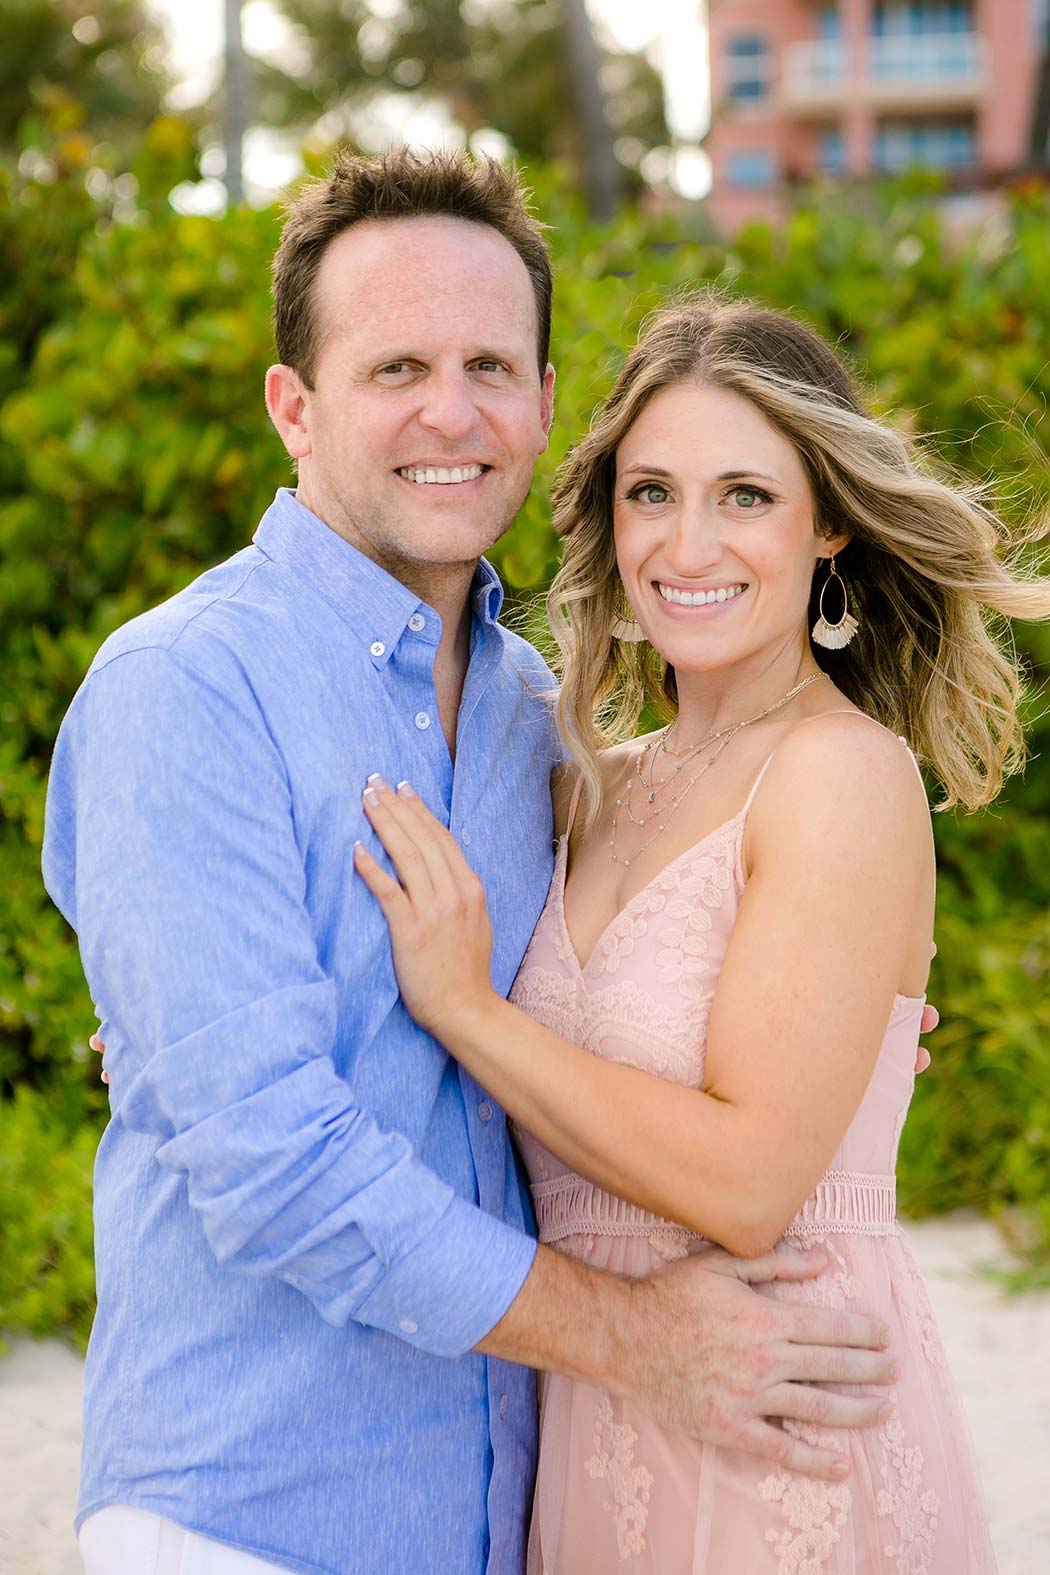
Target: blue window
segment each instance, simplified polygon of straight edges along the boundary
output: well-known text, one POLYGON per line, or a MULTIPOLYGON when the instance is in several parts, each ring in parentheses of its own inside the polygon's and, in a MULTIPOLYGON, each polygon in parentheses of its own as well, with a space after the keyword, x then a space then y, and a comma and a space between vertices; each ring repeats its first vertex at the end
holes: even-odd
POLYGON ((821 40, 830 41, 839 41, 842 36, 841 13, 837 5, 825 4, 821 8, 818 14, 818 36, 821 40))
POLYGON ((828 128, 819 133, 817 141, 817 161, 820 172, 829 175, 839 175, 845 172, 845 154, 843 134, 839 128, 828 128))
POLYGON ((778 161, 773 154, 764 150, 752 149, 733 152, 728 155, 726 169, 727 181, 732 187, 740 189, 760 189, 770 187, 776 182, 779 172, 778 161))
POLYGON ((764 99, 768 91, 770 73, 767 41, 762 34, 738 34, 728 40, 726 70, 729 98, 735 102, 754 102, 764 99))
POLYGON ((874 15, 874 31, 877 37, 890 36, 920 37, 973 32, 974 25, 972 0, 907 0, 907 3, 878 3, 874 15))
POLYGON ((976 142, 973 122, 961 121, 952 123, 937 122, 887 123, 879 127, 876 137, 875 159, 878 168, 887 173, 897 173, 916 166, 944 170, 968 168, 976 162, 976 142))

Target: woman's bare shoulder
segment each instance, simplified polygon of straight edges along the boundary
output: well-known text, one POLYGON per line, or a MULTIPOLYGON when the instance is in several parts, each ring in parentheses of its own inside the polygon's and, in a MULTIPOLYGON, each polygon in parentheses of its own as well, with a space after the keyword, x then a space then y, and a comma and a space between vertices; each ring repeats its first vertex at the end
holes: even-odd
POLYGON ((853 709, 817 713, 786 732, 771 758, 767 789, 756 798, 756 830, 765 819, 776 838, 784 835, 783 819, 798 827, 809 817, 826 833, 832 820, 841 830, 870 844, 881 835, 889 845, 899 845, 902 836, 924 844, 930 833, 929 807, 915 763, 903 740, 862 711, 853 709))

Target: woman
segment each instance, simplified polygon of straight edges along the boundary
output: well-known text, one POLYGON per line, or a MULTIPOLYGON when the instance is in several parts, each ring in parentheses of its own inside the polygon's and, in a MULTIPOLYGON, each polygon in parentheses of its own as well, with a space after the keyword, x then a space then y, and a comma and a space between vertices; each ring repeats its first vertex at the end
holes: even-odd
POLYGON ((847 374, 820 337, 790 318, 704 293, 664 310, 641 338, 591 431, 567 462, 554 499, 566 552, 549 601, 564 668, 558 715, 571 761, 556 792, 560 840, 553 887, 508 1003, 491 991, 485 900, 461 853, 406 785, 365 789, 366 810, 401 879, 393 881, 360 845, 355 866, 385 910, 406 1005, 515 1118, 543 1239, 592 1265, 634 1276, 713 1241, 742 1256, 761 1253, 783 1236, 826 1247, 830 1267, 819 1280, 768 1292, 876 1314, 892 1326, 901 1372, 884 1426, 819 1439, 848 1453, 851 1471, 839 1484, 815 1482, 741 1454, 667 1433, 634 1407, 558 1375, 545 1379, 530 1572, 557 1575, 593 1572, 954 1575, 995 1569, 967 1438, 923 1287, 894 1220, 894 1161, 912 1083, 934 918, 934 862, 928 807, 910 742, 946 789, 945 804, 985 804, 1021 760, 1017 669, 983 622, 982 610, 1030 618, 1050 614, 1050 592, 995 558, 1000 526, 979 500, 928 475, 903 440, 866 414, 847 374), (669 725, 639 738, 632 735, 646 703, 663 708, 669 725))

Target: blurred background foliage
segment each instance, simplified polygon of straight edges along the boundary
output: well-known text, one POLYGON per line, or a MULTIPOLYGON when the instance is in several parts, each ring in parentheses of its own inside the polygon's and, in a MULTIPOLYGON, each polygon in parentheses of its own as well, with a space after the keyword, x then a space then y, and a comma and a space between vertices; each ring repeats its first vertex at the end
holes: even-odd
MULTIPOLYGON (((112 629, 244 544, 290 466, 264 415, 261 376, 273 356, 266 282, 280 214, 241 208, 213 218, 175 213, 168 193, 198 172, 198 128, 146 94, 104 137, 61 50, 33 43, 31 19, 57 7, 24 3, 26 68, 18 127, 0 137, 0 885, 5 897, 0 924, 0 1327, 86 1336, 91 1314, 90 1167, 107 1100, 87 1039, 95 1023, 73 937, 44 894, 38 878, 45 780, 56 727, 96 648, 112 629)), ((677 287, 707 279, 799 312, 853 358, 876 402, 961 473, 992 482, 1006 516, 1022 523, 1050 498, 1050 270, 1046 265, 1050 196, 1038 183, 1017 191, 996 228, 958 236, 944 229, 928 178, 868 191, 852 202, 814 191, 780 230, 752 226, 726 245, 708 240, 696 207, 656 214, 634 205, 606 226, 590 221, 568 164, 529 164, 538 213, 548 221, 558 279, 553 351, 559 370, 557 428, 525 508, 492 555, 509 588, 509 615, 527 625, 557 562, 547 497, 555 468, 607 389, 645 314, 677 287)), ((939 954, 929 990, 943 1016, 902 1142, 901 1203, 914 1214, 969 1205, 999 1217, 1018 1249, 1018 1284, 1050 1283, 1050 724, 1043 687, 1050 675, 1049 631, 1019 626, 1016 636, 1032 672, 1032 764, 992 811, 973 817, 939 816, 939 954)), ((160 73, 162 63, 117 40, 136 72, 160 73)), ((435 27, 434 56, 452 46, 435 27)))
MULTIPOLYGON (((378 14, 369 0, 344 0, 337 8, 328 0, 279 0, 277 9, 294 27, 293 51, 253 63, 252 99, 260 120, 271 127, 293 127, 305 134, 320 120, 327 135, 358 136, 371 103, 381 94, 416 95, 422 90, 444 102, 453 120, 470 137, 482 131, 497 131, 526 163, 559 159, 579 170, 585 161, 584 133, 564 38, 565 0, 501 0, 485 5, 462 4, 462 0, 398 0, 378 14)), ((608 41, 595 49, 607 113, 622 171, 637 181, 637 166, 647 152, 669 141, 661 79, 645 55, 618 50, 608 41)))

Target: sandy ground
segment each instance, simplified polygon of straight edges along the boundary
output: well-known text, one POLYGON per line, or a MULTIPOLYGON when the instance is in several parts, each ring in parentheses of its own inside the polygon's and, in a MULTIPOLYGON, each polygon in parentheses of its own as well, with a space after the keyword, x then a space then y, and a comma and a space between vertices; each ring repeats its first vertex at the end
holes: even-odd
MULTIPOLYGON (((1001 1243, 993 1227, 978 1219, 953 1218, 907 1226, 907 1234, 927 1281, 975 1438, 1002 1575, 1047 1575, 1050 1570, 1050 1293, 1007 1298, 974 1271, 982 1264, 1002 1261, 1001 1243)), ((64 1344, 13 1342, 0 1364, 0 1575, 81 1575, 71 1528, 78 1462, 82 1363, 64 1344)))

